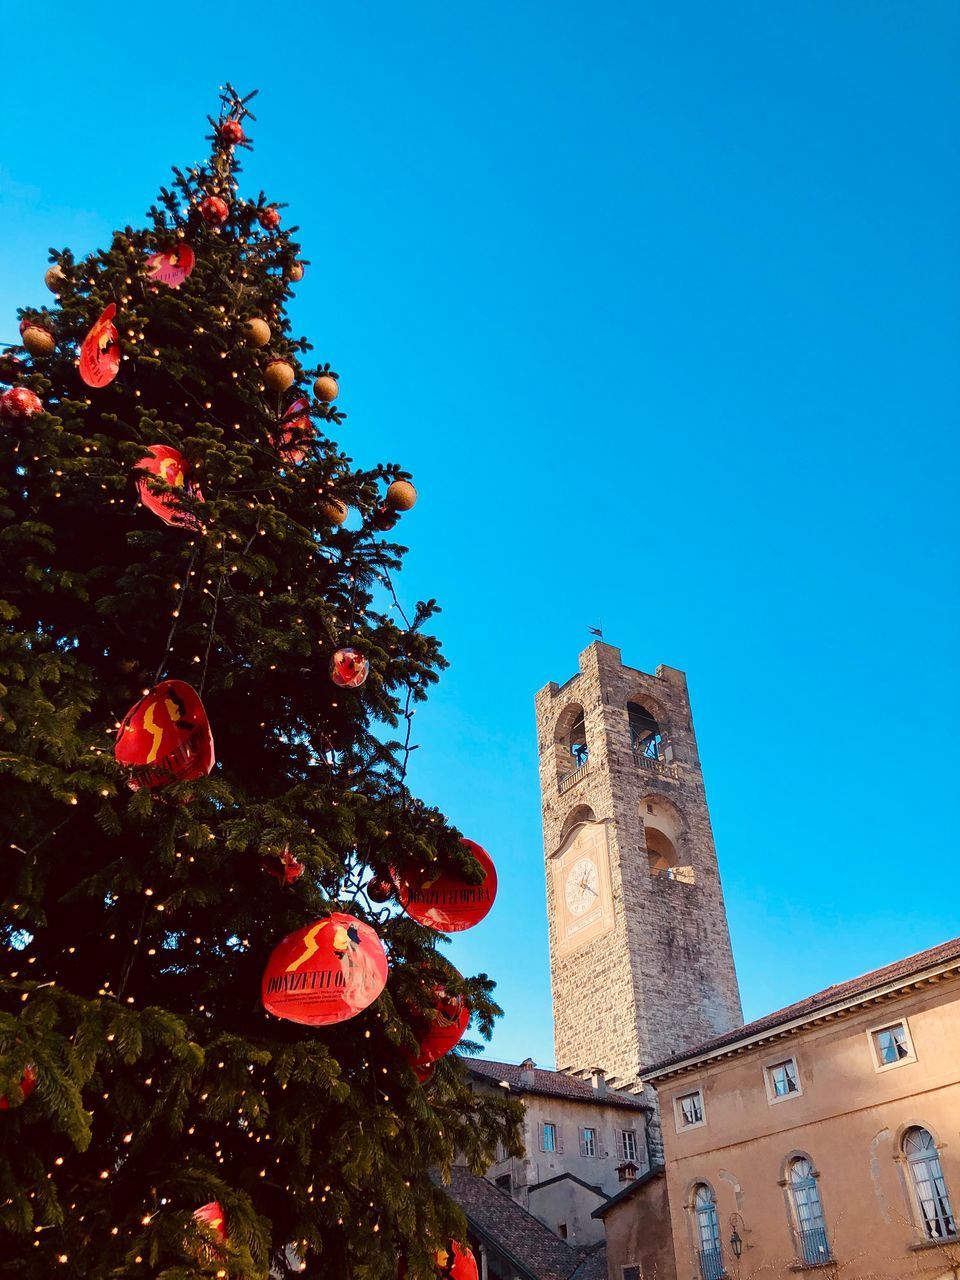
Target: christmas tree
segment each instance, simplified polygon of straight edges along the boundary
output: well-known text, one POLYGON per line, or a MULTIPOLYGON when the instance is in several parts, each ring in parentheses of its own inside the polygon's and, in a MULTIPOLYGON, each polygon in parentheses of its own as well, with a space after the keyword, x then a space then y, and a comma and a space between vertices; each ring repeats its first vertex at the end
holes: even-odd
POLYGON ((427 627, 435 601, 405 611, 393 587, 404 550, 389 534, 417 497, 409 476, 393 464, 359 469, 337 444, 339 376, 291 332, 284 308, 305 267, 277 204, 239 195, 240 154, 249 147, 250 101, 225 88, 206 163, 174 175, 141 231, 126 226, 108 249, 83 259, 51 250, 52 307, 21 312, 22 343, 2 357, 0 409, 0 774, 3 778, 2 939, 6 961, 0 979, 0 1276, 185 1280, 197 1276, 430 1277, 459 1257, 465 1224, 440 1187, 455 1155, 482 1170, 499 1142, 517 1146, 516 1104, 473 1094, 458 1057, 444 1056, 468 1024, 488 1038, 497 1010, 486 976, 463 980, 438 951, 442 928, 465 928, 488 909, 496 877, 488 858, 407 788, 412 714, 445 663, 427 627))

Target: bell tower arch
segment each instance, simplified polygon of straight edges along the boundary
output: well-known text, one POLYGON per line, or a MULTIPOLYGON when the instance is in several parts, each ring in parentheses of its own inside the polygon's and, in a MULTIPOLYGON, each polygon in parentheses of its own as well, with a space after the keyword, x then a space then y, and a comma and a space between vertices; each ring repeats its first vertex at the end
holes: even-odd
POLYGON ((579 671, 563 685, 549 684, 536 697, 557 1068, 584 1072, 600 1065, 623 1085, 635 1081, 642 1064, 673 1053, 742 1024, 741 1007, 718 868, 684 673, 662 665, 651 675, 623 665, 618 648, 596 641, 580 655, 579 671))

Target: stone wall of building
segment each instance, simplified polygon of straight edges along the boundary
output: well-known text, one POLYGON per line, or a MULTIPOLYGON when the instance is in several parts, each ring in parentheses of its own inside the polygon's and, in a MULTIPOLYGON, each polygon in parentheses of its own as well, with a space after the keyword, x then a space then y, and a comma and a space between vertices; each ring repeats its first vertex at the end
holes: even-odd
POLYGON ((637 1080, 640 1063, 670 1054, 742 1023, 742 1016, 719 875, 684 674, 667 666, 650 675, 622 665, 619 649, 596 642, 580 655, 580 672, 563 685, 549 684, 537 695, 536 704, 547 880, 547 894, 557 1067, 583 1071, 599 1065, 622 1084, 637 1080), (563 948, 563 919, 550 865, 572 823, 597 821, 607 823, 613 915, 612 930, 576 949, 563 948), (633 750, 627 708, 630 701, 641 705, 657 720, 663 737, 656 759, 633 750), (657 825, 657 848, 670 836, 676 865, 663 874, 652 874, 643 818, 657 825), (581 707, 583 712, 589 758, 581 768, 569 753, 569 732, 581 707))

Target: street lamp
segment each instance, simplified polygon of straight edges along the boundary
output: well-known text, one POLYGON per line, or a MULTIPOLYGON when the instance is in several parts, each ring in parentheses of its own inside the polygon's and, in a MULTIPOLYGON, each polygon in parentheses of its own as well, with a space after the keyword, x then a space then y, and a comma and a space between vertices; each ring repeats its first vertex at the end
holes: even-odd
POLYGON ((735 1227, 729 1241, 732 1250, 735 1257, 739 1260, 742 1254, 743 1242, 735 1227))

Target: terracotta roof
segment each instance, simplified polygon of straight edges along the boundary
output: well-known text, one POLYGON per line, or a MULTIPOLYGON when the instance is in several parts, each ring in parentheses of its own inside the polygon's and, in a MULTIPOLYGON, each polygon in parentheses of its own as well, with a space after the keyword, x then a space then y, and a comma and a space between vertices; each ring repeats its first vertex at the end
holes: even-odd
MULTIPOLYGON (((464 1212, 471 1229, 487 1243, 501 1252, 531 1280, 572 1280, 575 1272, 578 1280, 594 1280, 593 1274, 581 1273, 579 1269, 598 1251, 572 1247, 492 1183, 460 1166, 453 1168, 451 1184, 443 1188, 464 1212)), ((606 1275, 605 1263, 600 1275, 606 1275)))
POLYGON ((835 1005, 845 1003, 928 970, 960 959, 960 936, 855 978, 835 985, 747 1024, 641 1068, 641 1079, 649 1079, 663 1073, 667 1068, 690 1059, 700 1059, 726 1047, 763 1034, 782 1025, 808 1018, 835 1005))
POLYGON ((495 1061, 485 1058, 472 1059, 463 1059, 465 1065, 472 1074, 497 1084, 504 1080, 508 1083, 512 1092, 538 1094, 635 1110, 651 1111, 651 1104, 639 1096, 620 1092, 612 1088, 600 1093, 588 1082, 562 1072, 534 1067, 533 1072, 533 1084, 521 1083, 521 1069, 519 1065, 495 1061))

